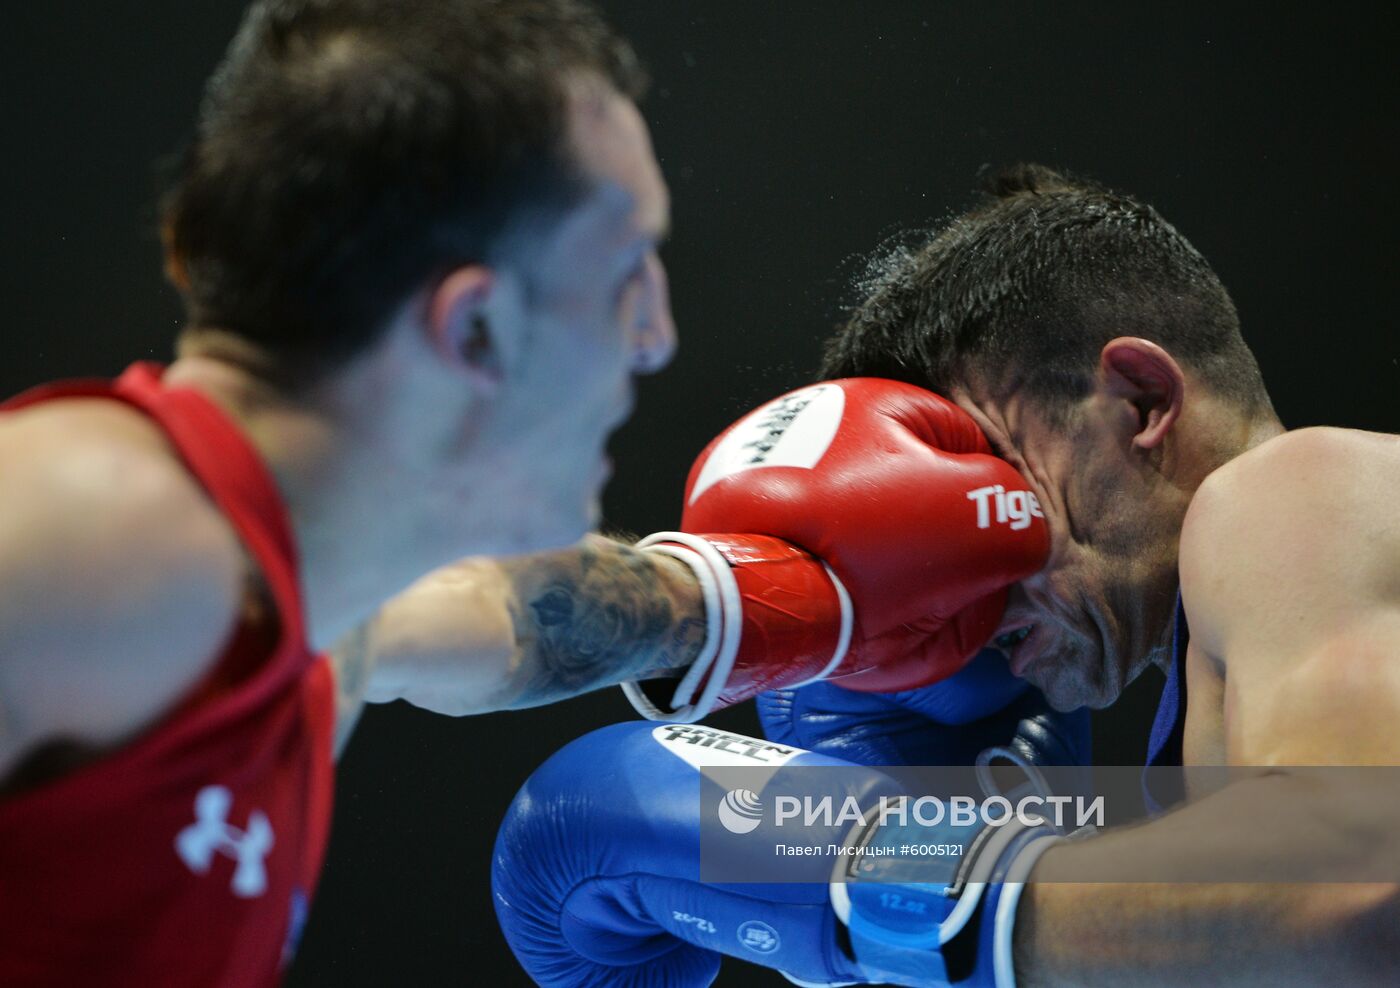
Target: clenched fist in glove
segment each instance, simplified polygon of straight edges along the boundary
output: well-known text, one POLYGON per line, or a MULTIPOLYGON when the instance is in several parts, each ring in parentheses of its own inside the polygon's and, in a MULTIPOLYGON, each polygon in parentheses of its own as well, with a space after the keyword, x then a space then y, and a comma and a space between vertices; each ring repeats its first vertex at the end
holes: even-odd
POLYGON ((1046 819, 1022 814, 985 828, 979 818, 925 826, 911 813, 887 813, 908 793, 887 775, 828 757, 703 726, 632 723, 611 725, 568 744, 532 775, 510 806, 497 836, 492 865, 493 897, 503 934, 528 975, 543 988, 703 988, 714 982, 723 954, 782 971, 796 984, 828 986, 867 983, 953 988, 1015 988, 1012 941, 1019 897, 1038 857, 1064 835, 1046 819), (843 813, 778 821, 779 801, 824 793, 843 813), (711 769, 755 767, 744 775, 756 788, 726 792, 711 769), (720 810, 741 794, 746 826, 736 830, 720 810), (775 858, 773 848, 794 841, 822 853, 775 858), (906 856, 910 844, 949 848, 949 854, 924 858, 906 856), (750 880, 711 881, 701 864, 704 856, 721 879, 742 870, 750 880), (866 855, 826 855, 836 845, 870 850, 866 855))
POLYGON ((694 570, 706 599, 708 641, 682 680, 624 684, 638 712, 652 719, 692 720, 765 691, 828 679, 862 692, 889 692, 922 686, 956 673, 993 633, 1005 607, 1005 587, 1036 572, 1045 563, 1049 540, 1039 505, 1015 469, 994 455, 976 423, 953 403, 910 384, 860 377, 827 382, 785 394, 739 420, 706 448, 690 471, 680 532, 654 534, 640 545, 681 558, 694 570))

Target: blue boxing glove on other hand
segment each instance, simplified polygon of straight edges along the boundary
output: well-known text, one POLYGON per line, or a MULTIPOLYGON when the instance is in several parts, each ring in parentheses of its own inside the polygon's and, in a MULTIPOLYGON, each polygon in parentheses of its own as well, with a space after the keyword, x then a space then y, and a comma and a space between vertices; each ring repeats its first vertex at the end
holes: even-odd
POLYGON ((886 694, 858 693, 827 682, 761 694, 756 702, 765 734, 771 740, 865 765, 972 765, 983 750, 1007 748, 1026 764, 1045 766, 1089 765, 1091 744, 1088 710, 1060 713, 1050 708, 1039 691, 1012 675, 1001 652, 986 648, 955 676, 919 689, 886 694))
POLYGON ((780 970, 814 985, 869 981, 837 942, 837 924, 824 874, 809 883, 712 885, 700 881, 702 766, 728 764, 842 766, 838 760, 700 726, 632 722, 605 727, 568 744, 533 773, 510 806, 498 834, 491 868, 494 899, 503 934, 529 976, 545 987, 701 988, 714 980, 724 953, 780 970))
MULTIPOLYGON (((888 776, 829 757, 696 725, 643 723, 614 724, 570 743, 531 776, 510 807, 497 837, 492 872, 494 898, 503 934, 531 979, 548 988, 635 986, 649 988, 702 988, 713 982, 723 953, 779 970, 799 985, 828 986, 867 983, 1015 988, 1009 953, 1017 896, 1037 856, 1062 835, 1038 819, 985 829, 977 823, 911 830, 904 822, 889 822, 870 808, 903 792, 888 776), (842 857, 835 873, 829 860, 800 856, 786 881, 717 883, 701 880, 702 810, 731 799, 701 768, 742 765, 846 770, 846 791, 872 819, 806 824, 803 841, 888 849, 920 839, 960 851, 925 860, 916 881, 882 881, 863 862, 875 863, 886 878, 894 858, 842 857)), ((727 829, 757 854, 798 835, 779 830, 760 809, 750 830, 727 829)), ((742 792, 762 804, 770 793, 760 792, 742 792)))

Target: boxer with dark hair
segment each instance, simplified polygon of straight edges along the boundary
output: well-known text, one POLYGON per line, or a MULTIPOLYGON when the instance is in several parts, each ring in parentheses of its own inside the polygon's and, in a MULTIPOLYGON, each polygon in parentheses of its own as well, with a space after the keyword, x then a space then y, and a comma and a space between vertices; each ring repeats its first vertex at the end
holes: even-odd
POLYGON ((1151 662, 1163 663, 1175 608, 1177 536, 1190 498, 1205 475, 1281 430, 1228 293, 1201 254, 1151 207, 1121 194, 1032 165, 987 175, 987 200, 954 220, 920 248, 881 255, 872 261, 868 292, 826 347, 822 376, 872 375, 906 380, 948 396, 974 415, 996 450, 1010 456, 1025 445, 1034 459, 1054 452, 1055 462, 1014 460, 1032 480, 1056 471, 1043 500, 1055 542, 1054 564, 1016 589, 1001 634, 1035 629, 1011 651, 1013 671, 1035 683, 1062 709, 1107 705, 1151 662), (1134 426, 1124 402, 1137 410, 1144 435, 1124 444, 1115 433, 1134 426), (1036 605, 1046 616, 1038 622, 1023 615, 1036 605), (1056 656, 1054 663, 1033 662, 1040 654, 1056 656))
MULTIPOLYGON (((388 598, 433 568, 471 554, 542 550, 575 542, 595 524, 608 434, 630 413, 633 376, 663 367, 676 344, 658 246, 668 227, 668 195, 636 103, 642 84, 633 53, 588 5, 572 0, 266 0, 253 6, 206 92, 191 144, 162 204, 167 267, 189 310, 172 365, 136 364, 118 379, 43 386, 6 403, 0 421, 0 905, 0 982, 8 986, 143 985, 245 987, 274 984, 295 947, 319 870, 329 825, 333 736, 346 737, 365 688, 358 627, 388 598), (321 654, 342 639, 338 669, 321 654)), ((419 680, 387 663, 394 689, 411 693, 419 680)))
MULTIPOLYGON (((850 321, 829 344, 823 374, 897 379, 942 393, 1019 474, 1049 533, 1049 554, 1033 573, 1011 583, 1001 621, 986 633, 1018 678, 1040 686, 1057 709, 1107 705, 1150 663, 1169 673, 1147 763, 1270 767, 1139 826, 1069 843, 1045 829, 984 841, 975 829, 960 836, 966 861, 940 885, 929 880, 861 898, 837 880, 826 886, 710 885, 700 879, 697 756, 646 729, 597 731, 564 749, 528 783, 501 828, 494 874, 503 929, 528 970, 544 984, 625 984, 644 967, 651 984, 707 985, 723 952, 777 968, 800 984, 1021 985, 1390 984, 1400 951, 1400 837, 1393 824, 1400 797, 1352 774, 1302 774, 1286 766, 1400 765, 1394 724, 1400 712, 1393 651, 1400 628, 1400 533, 1384 506, 1400 482, 1400 440, 1337 428, 1283 432, 1225 290, 1199 253, 1147 204, 1039 166, 992 175, 986 200, 917 247, 879 256, 850 321), (582 761, 623 773, 643 761, 665 779, 658 792, 634 790, 642 839, 567 769, 582 761), (1111 881, 1146 862, 1186 870, 1187 880, 1111 881), (556 847, 547 834, 569 833, 588 850, 556 847), (764 927, 759 950, 743 934, 755 921, 764 927)), ((868 765, 964 763, 989 698, 1009 694, 985 657, 951 678, 921 688, 865 693, 860 675, 764 693, 758 700, 775 759, 829 767, 831 756, 868 765)), ((693 469, 685 510, 709 531, 775 513, 774 501, 809 510, 787 469, 838 470, 823 457, 801 464, 801 448, 735 469, 722 438, 693 469), (717 456, 732 490, 716 519, 701 485, 717 456)), ((1022 763, 1072 761, 1083 754, 1044 717, 1009 724, 1022 763)), ((968 490, 965 512, 1010 520, 1010 484, 968 490)), ((810 430, 805 407, 783 421, 784 436, 810 430)), ((848 505, 844 509, 857 529, 873 517, 848 505)), ((1106 760, 1135 763, 1140 752, 1112 752, 1106 760)))
MULTIPOLYGON (((576 139, 606 123, 632 131, 606 134, 591 151, 648 152, 629 106, 643 95, 646 83, 633 51, 587 7, 558 0, 525 0, 504 4, 425 0, 407 6, 372 0, 269 2, 255 5, 204 94, 193 139, 172 175, 160 208, 168 265, 189 310, 186 345, 206 344, 214 331, 232 335, 275 361, 283 375, 333 368, 378 341, 396 310, 432 276, 530 251, 536 239, 599 191, 576 139)), ((647 232, 655 239, 664 220, 657 176, 637 170, 651 186, 647 232)))

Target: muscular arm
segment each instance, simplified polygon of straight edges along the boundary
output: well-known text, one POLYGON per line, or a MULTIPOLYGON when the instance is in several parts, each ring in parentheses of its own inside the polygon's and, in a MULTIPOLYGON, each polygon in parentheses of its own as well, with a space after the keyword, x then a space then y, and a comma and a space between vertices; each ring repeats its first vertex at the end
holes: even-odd
MULTIPOLYGON (((1054 849, 1042 858, 1018 913, 1017 964, 1022 985, 1390 984, 1400 957, 1400 896, 1394 883, 1327 884, 1335 875, 1393 877, 1400 873, 1400 797, 1340 772, 1320 779, 1287 770, 1286 765, 1400 765, 1400 550, 1400 532, 1388 511, 1377 510, 1400 482, 1400 440, 1334 430, 1309 430, 1271 441, 1207 479, 1188 514, 1181 547, 1182 588, 1192 628, 1191 677, 1216 669, 1223 678, 1224 754, 1231 765, 1277 766, 1272 774, 1231 786, 1145 826, 1054 849), (1152 860, 1194 862, 1198 873, 1249 866, 1250 876, 1286 865, 1300 884, 1086 884, 1085 875, 1112 874, 1116 862, 1152 860)), ((1192 705, 1211 694, 1189 688, 1192 705)))
POLYGON ((339 733, 347 738, 361 703, 400 699, 443 714, 462 715, 542 705, 631 679, 664 677, 688 666, 700 651, 705 631, 703 603, 690 571, 679 561, 600 537, 590 537, 569 550, 505 559, 472 558, 434 572, 389 602, 376 618, 333 649, 341 691, 339 733))
POLYGON ((153 723, 209 669, 236 616, 246 562, 232 532, 144 417, 112 401, 60 401, 4 417, 0 427, 0 781, 50 745, 64 745, 90 758, 125 741, 153 723))
POLYGON ((1392 883, 1348 884, 1326 882, 1338 874, 1400 875, 1400 851, 1386 833, 1400 808, 1396 795, 1352 790, 1344 779, 1334 786, 1292 774, 1276 774, 1233 785, 1149 824, 1054 848, 1037 864, 1017 914, 1016 963, 1020 988, 1157 988, 1184 986, 1390 985, 1400 951, 1400 900, 1392 883), (1252 878, 1285 867, 1290 882, 1125 882, 1120 876, 1144 874, 1145 862, 1161 862, 1164 876, 1178 863, 1194 878, 1210 875, 1215 865, 1252 878), (1298 882, 1306 866, 1318 880, 1298 882))

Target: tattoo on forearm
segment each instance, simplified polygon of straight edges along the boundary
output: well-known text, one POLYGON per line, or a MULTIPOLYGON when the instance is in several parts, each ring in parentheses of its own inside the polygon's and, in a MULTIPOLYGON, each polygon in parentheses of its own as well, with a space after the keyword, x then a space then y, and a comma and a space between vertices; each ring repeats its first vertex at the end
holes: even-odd
POLYGON ((559 555, 549 558, 547 576, 522 598, 514 620, 522 655, 514 703, 523 706, 541 704, 625 680, 664 676, 692 663, 705 639, 705 621, 694 601, 684 600, 658 574, 655 559, 625 545, 589 543, 571 554, 564 566, 559 555))

